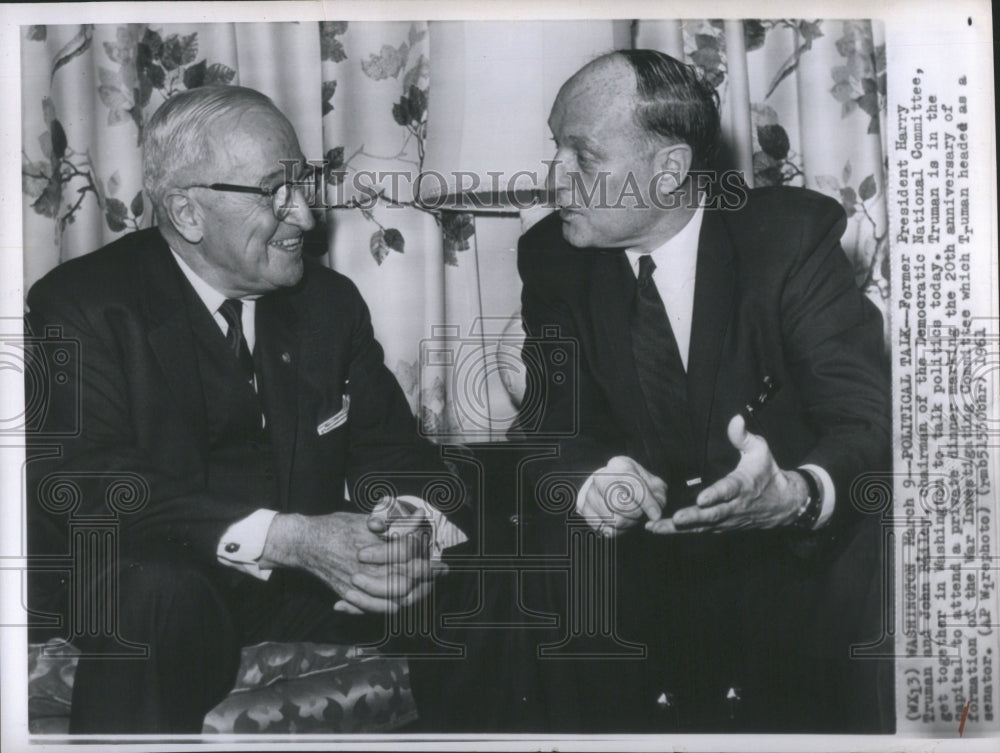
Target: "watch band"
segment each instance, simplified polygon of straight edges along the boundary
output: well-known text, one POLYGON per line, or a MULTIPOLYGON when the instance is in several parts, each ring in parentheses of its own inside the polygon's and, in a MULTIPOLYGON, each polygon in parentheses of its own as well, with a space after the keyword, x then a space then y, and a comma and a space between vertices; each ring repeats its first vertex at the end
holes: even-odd
POLYGON ((803 468, 795 468, 791 470, 800 475, 805 482, 808 490, 807 497, 800 507, 792 523, 793 527, 809 531, 813 530, 822 512, 822 496, 819 484, 813 474, 803 468))

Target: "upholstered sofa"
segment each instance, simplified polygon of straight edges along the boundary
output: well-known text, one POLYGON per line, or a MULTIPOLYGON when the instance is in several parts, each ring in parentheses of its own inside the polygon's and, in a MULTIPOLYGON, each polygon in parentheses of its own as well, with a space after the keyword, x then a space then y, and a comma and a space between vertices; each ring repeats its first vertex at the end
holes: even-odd
MULTIPOLYGON (((408 665, 404 658, 384 656, 352 646, 270 642, 244 648, 235 685, 229 695, 206 715, 202 733, 252 733, 387 732, 405 728, 417 719, 417 712, 410 689, 408 665)), ((78 651, 73 647, 56 639, 29 647, 29 732, 37 734, 63 734, 68 731, 70 704, 78 651)))

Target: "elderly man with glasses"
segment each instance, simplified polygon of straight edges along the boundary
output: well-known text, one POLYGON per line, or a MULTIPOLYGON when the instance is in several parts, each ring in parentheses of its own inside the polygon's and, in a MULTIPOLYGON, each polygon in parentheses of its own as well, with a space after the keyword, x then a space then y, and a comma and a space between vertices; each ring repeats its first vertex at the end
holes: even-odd
MULTIPOLYGON (((33 555, 66 551, 66 519, 48 497, 46 478, 72 478, 80 494, 79 514, 107 518, 112 484, 130 478, 135 488, 135 508, 119 515, 116 567, 77 568, 72 577, 86 579, 76 593, 113 595, 115 634, 74 637, 83 654, 75 679, 71 733, 199 732, 203 716, 233 687, 242 646, 265 640, 380 641, 386 617, 427 597, 441 549, 464 540, 462 511, 445 516, 420 498, 429 481, 449 476, 435 448, 418 438, 407 402, 384 362, 362 297, 350 280, 303 257, 304 235, 313 228, 314 182, 298 168, 306 163, 292 126, 265 95, 241 87, 206 87, 175 95, 154 114, 146 127, 143 148, 144 187, 154 207, 157 227, 130 234, 105 247, 61 265, 32 287, 28 299, 30 332, 56 332, 79 345, 68 369, 80 379, 78 397, 53 390, 47 408, 46 433, 62 436, 58 454, 29 463, 29 539, 33 555), (147 647, 146 658, 114 658, 122 642, 147 647), (380 491, 394 489, 390 506, 380 491)), ((49 603, 67 595, 48 592, 49 603)))

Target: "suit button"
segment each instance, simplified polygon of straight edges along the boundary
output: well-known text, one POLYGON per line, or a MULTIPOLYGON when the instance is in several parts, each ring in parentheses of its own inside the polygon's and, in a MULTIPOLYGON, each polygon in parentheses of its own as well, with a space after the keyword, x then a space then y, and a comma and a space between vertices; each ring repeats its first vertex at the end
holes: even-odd
POLYGON ((275 477, 274 471, 270 469, 266 469, 263 474, 264 478, 268 481, 274 481, 275 477))
POLYGON ((226 553, 234 553, 238 551, 240 547, 239 543, 231 542, 226 544, 225 549, 226 553))

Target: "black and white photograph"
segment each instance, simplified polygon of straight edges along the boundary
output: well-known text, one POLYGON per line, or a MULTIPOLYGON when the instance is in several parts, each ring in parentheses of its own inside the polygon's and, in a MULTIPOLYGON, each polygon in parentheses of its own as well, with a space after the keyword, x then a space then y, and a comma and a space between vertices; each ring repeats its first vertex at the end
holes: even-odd
POLYGON ((1000 329, 992 14, 988 3, 902 0, 880 4, 333 2, 11 4, 0 8, 2 133, 0 370, 2 747, 10 751, 98 748, 626 750, 992 750, 1000 735, 998 508, 1000 473, 1000 329))

